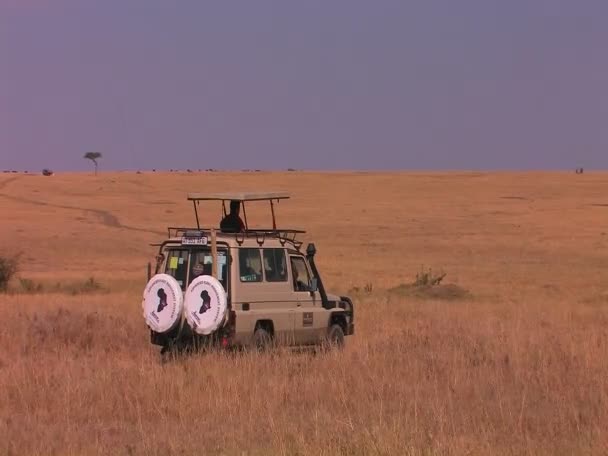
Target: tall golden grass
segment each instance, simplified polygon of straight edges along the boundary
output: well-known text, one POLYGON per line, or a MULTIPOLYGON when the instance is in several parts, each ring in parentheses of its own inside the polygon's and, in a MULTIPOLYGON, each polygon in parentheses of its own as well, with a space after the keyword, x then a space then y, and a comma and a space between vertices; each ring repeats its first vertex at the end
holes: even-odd
MULTIPOLYGON (((605 267, 607 210, 602 192, 603 175, 529 174, 271 174, 137 175, 122 173, 95 177, 76 175, 23 178, 0 185, 0 206, 6 215, 0 222, 0 248, 23 252, 22 276, 50 284, 97 277, 105 291, 72 295, 53 292, 0 294, 0 454, 75 454, 364 454, 608 454, 608 298, 605 267), (279 221, 308 229, 319 250, 318 261, 330 290, 342 293, 356 286, 357 330, 343 351, 320 354, 279 349, 269 354, 215 352, 160 361, 157 348, 150 345, 141 314, 141 290, 145 282, 145 263, 156 253, 148 245, 166 225, 191 222, 190 208, 183 199, 186 191, 229 188, 284 189, 292 191, 295 200, 279 206, 279 221), (456 300, 388 290, 414 279, 422 264, 447 271, 445 280, 470 291, 456 300)), ((264 209, 251 208, 247 215, 261 223, 264 209)))

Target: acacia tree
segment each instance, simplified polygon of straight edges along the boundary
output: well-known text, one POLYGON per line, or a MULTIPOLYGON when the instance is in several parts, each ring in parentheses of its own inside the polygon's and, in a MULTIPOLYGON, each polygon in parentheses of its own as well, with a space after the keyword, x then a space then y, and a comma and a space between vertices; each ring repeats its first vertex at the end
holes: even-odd
POLYGON ((98 165, 97 159, 102 158, 102 154, 99 152, 86 152, 83 158, 91 160, 94 164, 95 168, 95 175, 97 175, 98 165))

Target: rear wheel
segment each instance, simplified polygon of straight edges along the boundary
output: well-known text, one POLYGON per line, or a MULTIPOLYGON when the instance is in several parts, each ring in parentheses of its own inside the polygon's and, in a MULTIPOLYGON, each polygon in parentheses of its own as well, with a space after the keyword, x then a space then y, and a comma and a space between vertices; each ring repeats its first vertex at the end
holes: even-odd
POLYGON ((267 330, 260 326, 258 326, 254 332, 253 340, 255 349, 261 351, 267 350, 272 344, 272 336, 267 330))

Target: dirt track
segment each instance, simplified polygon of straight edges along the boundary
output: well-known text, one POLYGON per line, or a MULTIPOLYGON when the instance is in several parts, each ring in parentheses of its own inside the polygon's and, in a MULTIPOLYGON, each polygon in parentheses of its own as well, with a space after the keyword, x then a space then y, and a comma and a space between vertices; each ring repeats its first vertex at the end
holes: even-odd
MULTIPOLYGON (((136 231, 150 233, 158 235, 163 235, 164 231, 153 230, 125 225, 121 223, 117 217, 109 211, 105 210, 56 204, 42 201, 25 198, 20 196, 16 196, 5 192, 1 192, 0 197, 14 201, 22 204, 37 205, 37 206, 50 207, 65 210, 71 210, 84 212, 86 214, 91 214, 97 218, 102 224, 109 227, 132 231, 136 231)), ((14 177, 0 182, 0 190, 4 190, 10 184, 19 180, 21 177, 14 177)))

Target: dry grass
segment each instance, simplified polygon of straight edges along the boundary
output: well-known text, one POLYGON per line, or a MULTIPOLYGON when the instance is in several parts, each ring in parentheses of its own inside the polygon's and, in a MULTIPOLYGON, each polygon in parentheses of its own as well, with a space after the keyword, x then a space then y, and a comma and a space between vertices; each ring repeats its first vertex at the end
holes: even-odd
MULTIPOLYGON (((0 295, 0 437, 0 454, 413 454, 606 454, 608 450, 608 300, 606 272, 605 208, 591 205, 601 203, 603 176, 478 174, 378 174, 260 174, 252 175, 127 175, 27 177, 12 181, 0 176, 0 202, 7 215, 0 222, 0 247, 18 244, 24 252, 21 276, 40 282, 81 283, 94 275, 104 286, 104 293, 80 294, 49 293, 0 295), (239 178, 239 188, 277 188, 291 190, 296 199, 279 207, 279 218, 309 229, 319 249, 319 262, 331 290, 343 291, 373 283, 372 291, 357 293, 357 332, 343 352, 324 355, 278 351, 272 354, 198 355, 160 363, 157 350, 149 345, 140 305, 146 263, 156 252, 147 246, 166 225, 187 223, 192 219, 184 197, 185 191, 227 188, 239 178), (387 291, 413 280, 422 263, 447 271, 447 280, 471 293, 457 300, 405 295, 387 291)), ((247 214, 262 221, 262 212, 251 209, 247 214)))

